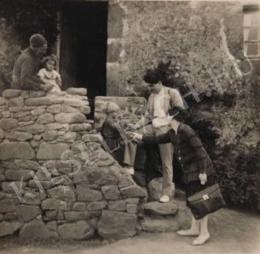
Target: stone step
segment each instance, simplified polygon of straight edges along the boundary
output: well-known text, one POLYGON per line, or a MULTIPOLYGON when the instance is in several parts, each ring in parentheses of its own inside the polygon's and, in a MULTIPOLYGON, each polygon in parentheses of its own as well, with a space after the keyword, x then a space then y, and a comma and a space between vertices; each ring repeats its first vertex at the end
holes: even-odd
POLYGON ((178 200, 177 205, 178 209, 176 214, 174 215, 167 215, 163 216, 157 215, 150 215, 152 216, 144 215, 144 216, 140 223, 142 230, 146 232, 154 233, 171 232, 175 232, 180 229, 189 227, 191 220, 191 214, 188 208, 186 207, 185 202, 179 201, 178 200))
POLYGON ((149 202, 144 205, 144 210, 145 214, 150 215, 175 215, 178 211, 178 207, 176 203, 176 202, 161 203, 157 201, 153 201, 155 202, 149 202))

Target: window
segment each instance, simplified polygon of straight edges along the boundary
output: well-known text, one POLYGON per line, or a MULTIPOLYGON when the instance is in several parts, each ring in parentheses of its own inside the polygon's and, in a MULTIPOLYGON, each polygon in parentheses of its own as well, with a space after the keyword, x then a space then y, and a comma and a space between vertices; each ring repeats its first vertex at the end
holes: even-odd
POLYGON ((257 5, 247 5, 243 7, 244 11, 243 31, 244 51, 244 55, 249 58, 259 58, 260 60, 260 17, 259 6, 257 5))

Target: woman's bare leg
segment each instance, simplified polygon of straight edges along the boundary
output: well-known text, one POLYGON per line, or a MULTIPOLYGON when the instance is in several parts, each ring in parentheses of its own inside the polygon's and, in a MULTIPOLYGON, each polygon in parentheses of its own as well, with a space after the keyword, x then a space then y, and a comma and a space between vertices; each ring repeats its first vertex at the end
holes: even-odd
POLYGON ((209 240, 210 236, 208 229, 208 215, 207 215, 201 219, 199 223, 200 225, 200 231, 199 236, 195 239, 194 240, 192 244, 195 245, 201 245, 205 243, 206 243, 207 240, 209 240))

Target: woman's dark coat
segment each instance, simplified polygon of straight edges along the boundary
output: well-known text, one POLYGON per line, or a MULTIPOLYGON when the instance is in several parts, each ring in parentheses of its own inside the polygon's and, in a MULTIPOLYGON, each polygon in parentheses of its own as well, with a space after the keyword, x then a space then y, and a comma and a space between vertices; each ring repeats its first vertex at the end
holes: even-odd
POLYGON ((158 135, 160 136, 150 135, 144 135, 143 138, 144 143, 155 143, 159 144, 172 142, 174 146, 174 150, 182 167, 183 182, 186 184, 195 181, 199 181, 199 173, 204 173, 208 176, 212 175, 215 173, 212 162, 201 142, 201 141, 194 131, 187 125, 180 123, 176 135, 173 129, 169 130, 166 134, 158 135))

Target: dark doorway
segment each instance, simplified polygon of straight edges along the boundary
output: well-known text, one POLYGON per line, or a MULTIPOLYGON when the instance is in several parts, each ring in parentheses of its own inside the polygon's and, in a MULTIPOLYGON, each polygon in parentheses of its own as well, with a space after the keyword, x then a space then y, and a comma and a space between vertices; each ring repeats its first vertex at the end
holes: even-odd
POLYGON ((63 6, 61 14, 61 40, 60 63, 60 71, 62 75, 64 87, 86 87, 88 91, 88 95, 93 114, 95 96, 99 96, 106 95, 106 63, 107 41, 107 24, 108 2, 67 2, 63 6))

